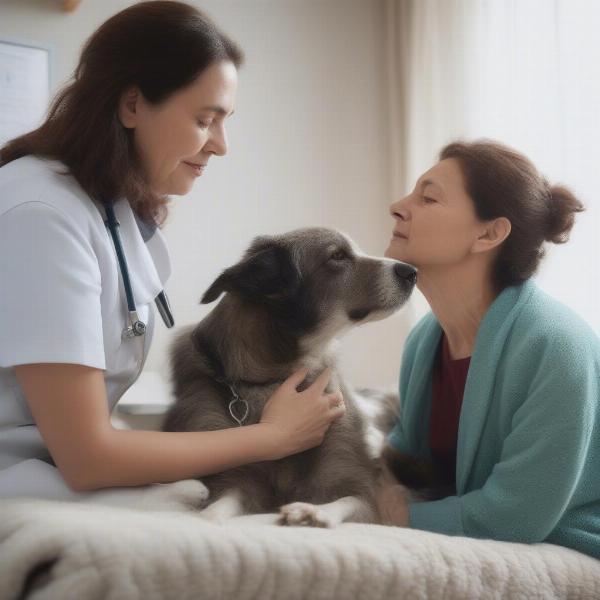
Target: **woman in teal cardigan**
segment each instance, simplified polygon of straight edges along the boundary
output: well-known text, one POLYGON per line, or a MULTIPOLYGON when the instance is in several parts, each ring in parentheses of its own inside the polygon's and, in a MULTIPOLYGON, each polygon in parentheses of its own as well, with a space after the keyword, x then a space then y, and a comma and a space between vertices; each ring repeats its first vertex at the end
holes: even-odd
MULTIPOLYGON (((530 543, 543 541, 567 546, 600 559, 600 338, 575 313, 540 290, 531 279, 543 254, 543 242, 566 242, 576 214, 584 207, 566 188, 550 186, 525 157, 497 143, 483 142, 451 144, 442 150, 439 162, 419 179, 413 191, 390 207, 396 226, 386 256, 414 264, 419 269, 418 286, 432 309, 411 332, 405 344, 400 377, 401 416, 389 436, 385 454, 393 471, 400 465, 431 463, 453 491, 443 499, 413 502, 403 487, 388 481, 379 487, 378 500, 383 522, 453 535, 530 543)), ((571 272, 563 274, 567 286, 576 276, 576 264, 571 272)))

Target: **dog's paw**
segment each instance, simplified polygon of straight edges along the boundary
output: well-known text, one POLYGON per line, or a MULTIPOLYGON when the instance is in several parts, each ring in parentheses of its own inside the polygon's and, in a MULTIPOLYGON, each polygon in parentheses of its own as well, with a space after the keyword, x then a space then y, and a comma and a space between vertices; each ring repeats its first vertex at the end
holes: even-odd
POLYGON ((205 505, 209 495, 208 489, 200 480, 188 479, 166 484, 156 484, 146 490, 137 507, 147 510, 191 511, 200 509, 205 505))
POLYGON ((322 508, 317 505, 301 502, 296 502, 281 507, 278 522, 279 525, 295 526, 305 526, 329 528, 333 526, 333 522, 322 508))

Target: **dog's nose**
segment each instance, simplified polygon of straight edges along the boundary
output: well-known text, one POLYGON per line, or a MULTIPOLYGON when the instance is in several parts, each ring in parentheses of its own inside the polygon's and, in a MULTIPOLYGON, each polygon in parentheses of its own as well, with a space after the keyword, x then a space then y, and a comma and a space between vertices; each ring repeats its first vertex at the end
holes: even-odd
POLYGON ((408 264, 401 262, 396 262, 393 267, 396 277, 402 282, 408 282, 414 285, 416 283, 417 275, 417 270, 412 266, 408 264))

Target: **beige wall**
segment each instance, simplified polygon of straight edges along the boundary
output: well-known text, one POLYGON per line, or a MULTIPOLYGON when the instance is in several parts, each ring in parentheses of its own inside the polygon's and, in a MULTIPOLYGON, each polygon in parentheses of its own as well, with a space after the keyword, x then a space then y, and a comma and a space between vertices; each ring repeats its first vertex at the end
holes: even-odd
MULTIPOLYGON (((209 0, 193 3, 204 9, 244 48, 248 60, 242 71, 236 112, 229 124, 230 153, 225 158, 214 160, 189 196, 174 198, 171 216, 165 231, 172 252, 173 272, 168 288, 178 326, 198 321, 208 309, 197 301, 219 271, 237 260, 254 235, 279 232, 302 226, 317 225, 336 227, 350 234, 368 254, 383 254, 393 224, 386 211, 391 199, 385 73, 385 13, 383 0, 209 0)), ((58 2, 3 0, 0 4, 0 35, 54 45, 56 85, 65 80, 73 69, 83 41, 103 20, 131 3, 123 0, 84 1, 73 15, 57 11, 58 2)), ((393 384, 396 380, 403 335, 422 308, 410 307, 397 317, 362 327, 343 338, 341 348, 342 364, 350 380, 359 385, 393 384)), ((166 373, 167 346, 172 336, 159 322, 147 369, 166 373)))

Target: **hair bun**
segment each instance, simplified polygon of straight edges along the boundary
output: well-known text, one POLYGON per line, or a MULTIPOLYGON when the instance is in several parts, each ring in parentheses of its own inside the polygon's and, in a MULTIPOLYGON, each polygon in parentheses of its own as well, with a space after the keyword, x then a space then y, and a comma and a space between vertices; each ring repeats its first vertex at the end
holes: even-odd
POLYGON ((575 217, 575 213, 581 212, 585 209, 582 203, 575 197, 573 193, 563 186, 552 186, 548 188, 548 224, 545 237, 546 241, 558 244, 564 243, 568 241, 570 232, 573 226, 575 217))

